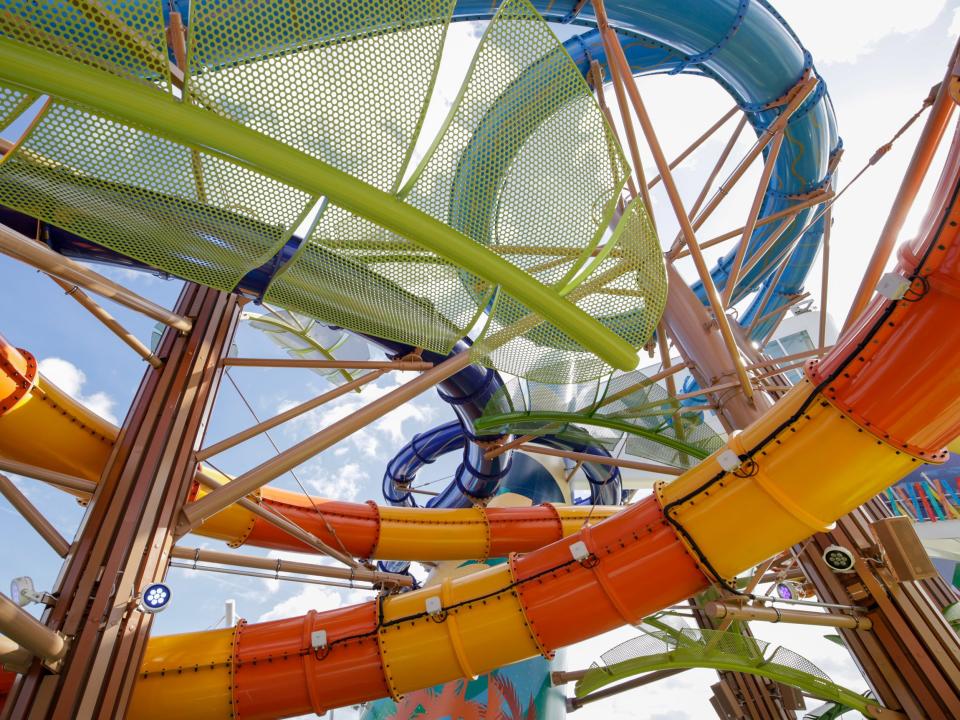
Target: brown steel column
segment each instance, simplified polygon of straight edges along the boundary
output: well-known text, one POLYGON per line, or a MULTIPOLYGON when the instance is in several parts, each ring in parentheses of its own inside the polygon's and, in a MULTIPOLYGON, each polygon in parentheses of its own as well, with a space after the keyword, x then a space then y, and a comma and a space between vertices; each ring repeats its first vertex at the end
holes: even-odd
POLYGON ((151 618, 135 609, 134 597, 140 588, 165 576, 175 518, 186 498, 194 473, 193 452, 199 448, 219 380, 219 362, 229 348, 239 316, 240 300, 232 295, 194 285, 185 286, 175 312, 193 319, 193 330, 186 336, 167 329, 156 354, 165 362, 161 369, 148 368, 127 416, 111 456, 56 585, 57 603, 44 614, 46 625, 71 639, 61 672, 54 676, 35 662, 8 699, 9 717, 51 720, 123 718, 149 631, 151 618))
POLYGON ((840 630, 847 648, 882 705, 903 712, 910 718, 950 719, 960 717, 960 638, 943 618, 942 609, 958 600, 953 588, 941 579, 899 583, 880 562, 870 522, 890 515, 882 502, 876 498, 838 521, 836 529, 828 534, 817 534, 810 543, 796 547, 802 567, 821 601, 868 607, 867 617, 874 623, 871 631, 840 630), (856 572, 839 574, 831 571, 821 558, 823 550, 831 544, 843 545, 857 556, 856 572))

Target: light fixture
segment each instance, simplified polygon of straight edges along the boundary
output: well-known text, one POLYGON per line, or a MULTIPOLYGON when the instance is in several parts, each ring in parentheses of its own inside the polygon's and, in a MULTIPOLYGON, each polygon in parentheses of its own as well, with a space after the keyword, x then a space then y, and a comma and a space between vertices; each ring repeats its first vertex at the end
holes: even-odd
POLYGON ((822 555, 823 559, 830 569, 837 573, 845 573, 854 571, 855 558, 852 552, 848 549, 839 545, 830 545, 824 550, 822 555))
POLYGON ((140 595, 138 605, 138 609, 143 612, 149 614, 159 613, 167 608, 172 598, 172 592, 168 586, 162 583, 152 583, 144 588, 140 595))

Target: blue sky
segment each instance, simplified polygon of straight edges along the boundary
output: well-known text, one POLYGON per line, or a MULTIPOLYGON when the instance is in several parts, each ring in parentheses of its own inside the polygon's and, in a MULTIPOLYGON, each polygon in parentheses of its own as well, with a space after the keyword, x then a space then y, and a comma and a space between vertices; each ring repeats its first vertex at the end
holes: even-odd
MULTIPOLYGON (((809 46, 832 94, 846 151, 840 181, 851 176, 911 113, 942 74, 956 32, 959 1, 917 0, 913 3, 792 0, 775 4, 809 46)), ((99 410, 121 420, 144 371, 144 363, 44 276, 19 263, 0 256, 0 299, 8 309, 0 330, 13 344, 31 350, 56 383, 99 410)), ((222 617, 224 599, 236 598, 239 614, 252 621, 292 615, 361 600, 365 594, 172 569, 173 604, 154 621, 156 634, 214 627, 222 617)), ((352 500, 381 499, 380 481, 386 460, 414 433, 453 418, 449 410, 431 393, 296 470, 310 492, 352 500)), ((842 319, 903 170, 919 125, 836 206, 831 311, 842 319)), ((698 79, 654 77, 641 84, 668 155, 674 155, 730 105, 722 92, 698 79)), ((579 711, 577 718, 628 717, 670 720, 713 716, 705 702, 713 673, 694 671, 635 693, 579 711)), ((17 575, 31 575, 40 589, 51 588, 60 565, 55 555, 5 502, 0 502, 0 544, 16 550, 0 554, 0 588, 17 575)), ((322 379, 306 370, 234 369, 233 377, 261 417, 269 416, 328 388, 322 379)), ((758 637, 783 643, 811 659, 839 682, 864 687, 845 652, 806 629, 756 625, 758 637)), ((16 480, 66 537, 72 536, 84 512, 75 501, 32 480, 16 480)), ((231 385, 224 381, 207 435, 210 443, 254 422, 231 385)), ((160 303, 172 307, 181 284, 134 272, 99 268, 103 273, 160 303)), ((282 449, 354 407, 352 396, 273 432, 273 438, 282 449)), ((704 152, 678 170, 677 178, 684 196, 693 197, 726 137, 707 142, 704 152)), ((224 471, 238 474, 274 452, 260 437, 214 459, 224 471)), ((708 235, 741 225, 752 192, 747 181, 703 232, 708 235)), ((569 667, 584 667, 608 647, 630 636, 630 631, 619 631, 569 650, 569 667)), ((277 356, 281 353, 259 332, 242 325, 235 339, 241 356, 277 356)), ((118 320, 148 343, 154 322, 104 301, 118 320)), ((664 196, 654 194, 662 237, 672 238, 674 232, 664 196)), ((460 43, 451 43, 459 52, 447 58, 452 79, 470 59, 460 43)), ((442 478, 452 470, 452 459, 426 469, 423 480, 442 478)), ((818 297, 819 267, 810 274, 809 289, 818 297)), ((378 393, 394 385, 398 378, 388 376, 376 385, 378 393)), ((219 548, 219 544, 191 537, 192 544, 219 548)), ((298 488, 287 475, 277 485, 298 488)), ((911 222, 917 222, 924 205, 920 202, 911 222)), ((449 81, 442 94, 456 94, 449 81)))

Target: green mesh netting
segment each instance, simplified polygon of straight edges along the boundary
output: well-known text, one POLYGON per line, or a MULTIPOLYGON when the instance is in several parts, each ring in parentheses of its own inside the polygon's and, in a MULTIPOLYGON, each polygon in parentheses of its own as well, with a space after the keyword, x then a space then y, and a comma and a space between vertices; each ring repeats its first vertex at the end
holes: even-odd
POLYGON ((67 3, 42 0, 7 0, 0 16, 0 34, 19 41, 128 78, 150 82, 158 82, 167 90, 170 79, 165 27, 160 2, 148 3, 141 0, 71 0, 67 3))
POLYGON ((395 189, 411 153, 433 85, 446 30, 455 3, 451 0, 404 0, 300 2, 268 0, 246 3, 209 0, 192 4, 189 54, 190 88, 219 113, 386 190, 395 189))
MULTIPOLYGON (((264 314, 249 312, 242 313, 241 318, 254 328, 266 334, 268 338, 284 350, 292 359, 311 360, 341 360, 362 361, 369 358, 369 345, 353 333, 328 327, 309 317, 285 310, 268 308, 269 312, 264 314)), ((325 378, 334 385, 340 385, 350 381, 362 373, 345 369, 312 368, 313 372, 325 378)))
POLYGON ((233 290, 246 273, 270 259, 285 242, 310 199, 305 193, 226 161, 77 108, 54 103, 20 149, 0 165, 0 202, 172 274, 225 291, 233 290), (203 176, 204 198, 194 173, 203 176))
POLYGON ((702 411, 670 399, 665 389, 637 370, 591 383, 558 385, 517 379, 505 384, 485 407, 483 416, 475 423, 478 431, 540 436, 549 434, 561 437, 589 435, 593 442, 612 450, 623 441, 626 453, 680 468, 691 467, 723 446, 723 438, 703 421, 702 411))
POLYGON ((657 670, 702 667, 756 675, 797 687, 816 697, 840 703, 868 716, 869 699, 853 691, 832 682, 826 674, 810 661, 792 650, 732 632, 689 628, 671 628, 660 623, 661 629, 644 633, 613 648, 601 655, 602 665, 594 664, 575 686, 576 697, 582 697, 607 685, 643 673, 657 670))
POLYGON ((33 100, 33 96, 28 95, 17 90, 9 88, 0 87, 0 133, 28 108, 29 104, 33 100))
MULTIPOLYGON (((612 234, 608 228, 628 171, 622 153, 575 64, 527 0, 507 0, 488 27, 461 92, 439 134, 414 173, 408 169, 434 83, 453 0, 394 0, 383 2, 258 0, 254 2, 198 0, 192 4, 187 78, 169 64, 160 5, 78 0, 65 9, 15 0, 0 19, 0 34, 169 94, 351 174, 375 188, 394 194, 529 273, 529 281, 547 284, 637 348, 650 337, 665 303, 666 279, 657 239, 640 202, 628 205, 612 234)), ((148 127, 132 127, 87 107, 54 98, 31 135, 0 166, 0 202, 171 273, 224 290, 232 290, 246 273, 271 260, 308 216, 313 223, 293 260, 273 279, 266 300, 331 324, 445 352, 472 328, 480 334, 474 358, 499 369, 545 382, 579 382, 610 372, 591 351, 502 291, 482 267, 460 268, 365 219, 290 185, 278 171, 269 179, 216 154, 215 144, 195 147, 170 141, 148 127)), ((0 89, 0 107, 14 116, 18 87, 0 89)))

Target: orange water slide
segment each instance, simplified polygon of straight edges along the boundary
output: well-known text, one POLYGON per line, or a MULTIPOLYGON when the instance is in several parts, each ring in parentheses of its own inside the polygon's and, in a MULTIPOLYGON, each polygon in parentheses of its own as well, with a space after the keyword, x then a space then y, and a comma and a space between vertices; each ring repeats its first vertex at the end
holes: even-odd
POLYGON ((864 315, 821 363, 810 362, 806 378, 758 421, 729 439, 726 449, 737 455, 740 465, 729 472, 721 466, 718 453, 646 499, 604 521, 526 555, 512 555, 508 563, 416 591, 334 611, 232 629, 151 639, 130 714, 135 718, 274 718, 314 712, 387 695, 397 698, 405 692, 481 672, 591 637, 695 594, 715 580, 729 578, 822 529, 922 463, 943 460, 945 446, 960 434, 960 375, 954 370, 960 347, 960 254, 959 149, 955 140, 920 237, 900 253, 898 272, 911 281, 911 292, 898 301, 877 297, 864 315), (324 644, 312 644, 313 631, 324 630, 324 644))
MULTIPOLYGON (((364 558, 419 560, 461 560, 503 556, 512 551, 526 552, 556 540, 578 529, 588 517, 605 517, 617 511, 616 507, 587 508, 544 505, 522 508, 425 509, 342 502, 266 487, 252 499, 289 519, 333 547, 343 547, 353 556, 364 558)), ((36 362, 28 351, 15 349, 0 335, 0 457, 97 482, 113 448, 118 429, 64 393, 38 373, 36 362)), ((208 519, 196 532, 238 546, 246 544, 274 549, 313 552, 311 548, 237 504, 208 519)), ((230 479, 206 466, 197 471, 220 484, 230 479)), ((194 496, 206 491, 196 482, 194 496)))

